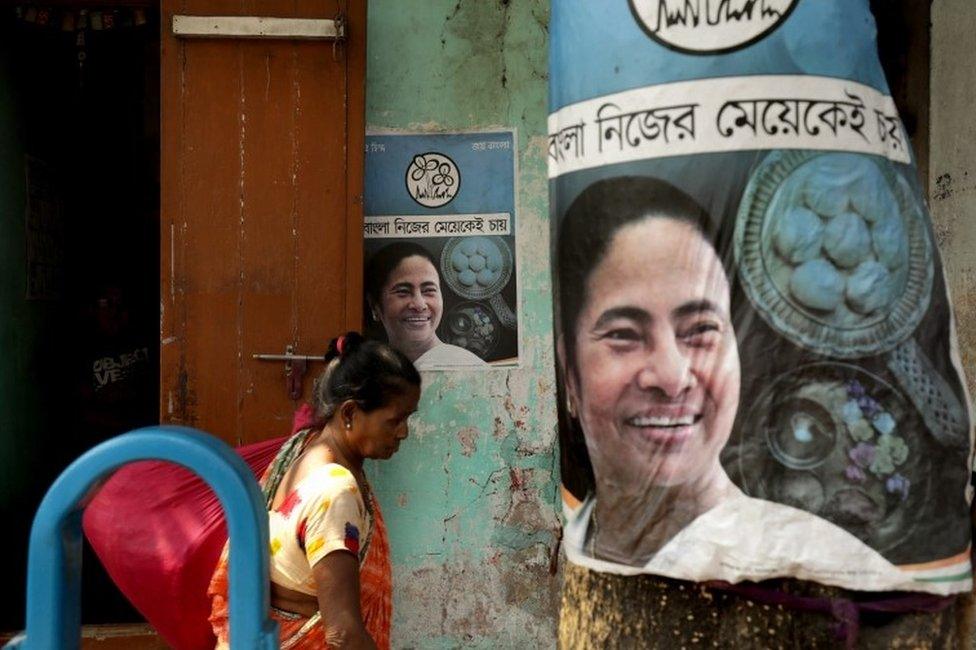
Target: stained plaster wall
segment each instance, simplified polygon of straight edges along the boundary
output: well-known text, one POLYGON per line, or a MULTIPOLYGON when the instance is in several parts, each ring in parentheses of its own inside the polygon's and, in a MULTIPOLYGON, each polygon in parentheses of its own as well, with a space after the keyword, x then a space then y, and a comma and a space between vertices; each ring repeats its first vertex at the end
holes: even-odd
MULTIPOLYGON (((976 113, 973 108, 976 91, 976 70, 971 63, 973 46, 976 40, 976 4, 972 0, 935 0, 931 7, 931 66, 929 199, 936 235, 943 259, 955 314, 961 359, 966 372, 970 396, 976 396, 976 266, 976 113)), ((969 647, 976 648, 976 627, 972 623, 974 615, 970 601, 968 624, 971 637, 969 647)))
POLYGON ((971 63, 973 47, 976 42, 976 4, 969 0, 937 0, 932 4, 930 135, 929 199, 937 238, 943 257, 955 312, 962 360, 966 371, 971 395, 976 395, 976 288, 976 114, 973 107, 976 96, 976 70, 971 63))
POLYGON ((373 130, 442 131, 516 128, 518 141, 517 232, 522 368, 472 373, 425 373, 423 399, 409 439, 394 458, 369 468, 390 530, 395 582, 394 647, 554 647, 559 577, 549 572, 560 524, 557 516, 558 458, 555 452, 555 416, 545 152, 548 1, 544 0, 370 0, 369 7, 367 88, 367 124, 373 130))

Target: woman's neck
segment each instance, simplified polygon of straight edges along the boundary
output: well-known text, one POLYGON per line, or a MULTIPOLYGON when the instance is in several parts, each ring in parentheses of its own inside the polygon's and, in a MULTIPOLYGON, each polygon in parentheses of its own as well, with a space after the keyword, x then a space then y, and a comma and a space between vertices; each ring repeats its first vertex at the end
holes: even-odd
POLYGON ((673 486, 657 487, 653 486, 643 493, 634 495, 621 494, 615 486, 601 485, 598 489, 589 532, 589 541, 594 557, 629 565, 644 565, 677 534, 698 517, 739 491, 717 461, 712 469, 695 482, 673 486))
POLYGON ((362 477, 363 457, 357 453, 345 435, 346 431, 335 417, 326 423, 322 430, 322 434, 317 442, 323 445, 330 462, 335 462, 349 469, 358 478, 362 477))
POLYGON ((438 336, 435 333, 432 337, 422 341, 405 341, 397 342, 393 347, 401 351, 411 362, 415 362, 418 358, 441 342, 438 336))

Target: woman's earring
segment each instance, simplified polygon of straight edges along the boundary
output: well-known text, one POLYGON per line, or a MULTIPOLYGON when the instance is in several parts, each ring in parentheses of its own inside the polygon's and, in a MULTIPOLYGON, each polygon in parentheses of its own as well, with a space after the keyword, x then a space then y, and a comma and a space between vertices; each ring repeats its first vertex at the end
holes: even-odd
POLYGON ((350 421, 346 421, 345 425, 345 429, 347 430, 350 430, 352 425, 350 421))
POLYGON ((569 414, 573 418, 577 418, 577 413, 575 404, 571 398, 567 396, 566 403, 566 407, 569 414))

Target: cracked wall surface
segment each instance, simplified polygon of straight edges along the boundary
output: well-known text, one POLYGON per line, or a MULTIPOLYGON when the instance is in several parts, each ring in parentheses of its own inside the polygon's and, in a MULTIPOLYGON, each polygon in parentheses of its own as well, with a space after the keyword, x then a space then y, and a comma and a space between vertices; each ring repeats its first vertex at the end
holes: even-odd
POLYGON ((522 339, 521 368, 475 372, 425 373, 421 411, 412 423, 411 436, 393 459, 368 468, 390 531, 395 580, 393 642, 397 648, 478 647, 554 647, 559 579, 554 570, 560 524, 557 514, 558 481, 549 260, 548 190, 545 163, 548 1, 542 0, 432 0, 372 0, 369 5, 367 92, 368 129, 431 132, 515 128, 517 135, 517 246, 522 339))
POLYGON ((973 94, 976 87, 976 70, 970 65, 960 65, 970 58, 976 22, 976 4, 969 0, 941 0, 932 4, 931 63, 929 202, 937 241, 942 254, 956 319, 960 353, 971 397, 976 386, 976 256, 976 122, 973 116, 973 94))

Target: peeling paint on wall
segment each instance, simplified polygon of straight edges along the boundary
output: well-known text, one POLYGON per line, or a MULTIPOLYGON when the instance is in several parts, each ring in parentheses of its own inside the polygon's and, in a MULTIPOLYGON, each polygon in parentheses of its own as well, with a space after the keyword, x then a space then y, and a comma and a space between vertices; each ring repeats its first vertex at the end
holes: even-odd
POLYGON ((944 200, 952 196, 952 178, 950 174, 946 173, 939 176, 936 180, 936 191, 933 197, 936 200, 944 200))
POLYGON ((395 647, 554 647, 560 578, 549 569, 559 545, 558 480, 549 259, 548 188, 545 165, 547 37, 548 3, 544 1, 430 0, 421 4, 376 0, 369 4, 367 123, 370 130, 451 131, 514 127, 519 147, 517 193, 522 368, 424 374, 424 395, 409 438, 395 458, 368 468, 390 530, 395 583, 393 642, 395 647))

